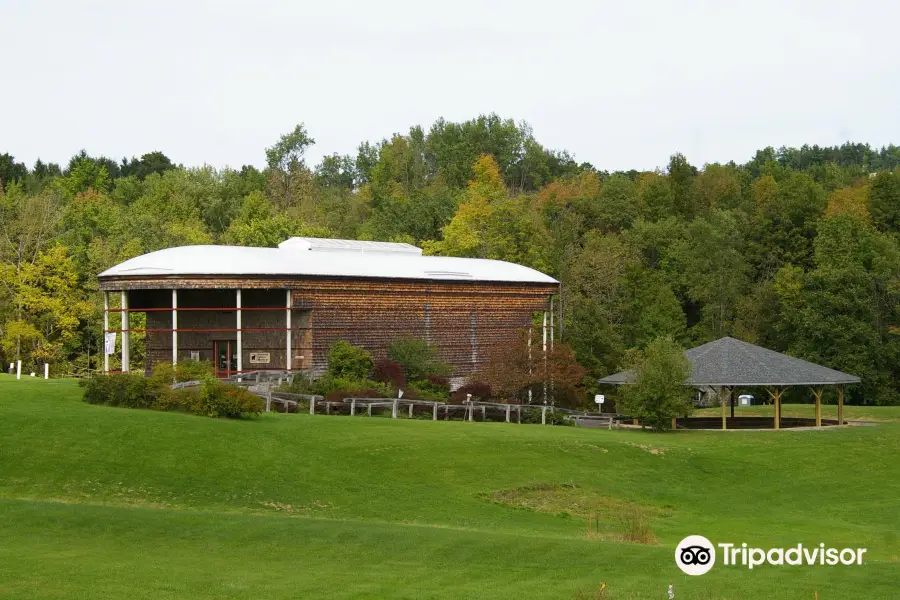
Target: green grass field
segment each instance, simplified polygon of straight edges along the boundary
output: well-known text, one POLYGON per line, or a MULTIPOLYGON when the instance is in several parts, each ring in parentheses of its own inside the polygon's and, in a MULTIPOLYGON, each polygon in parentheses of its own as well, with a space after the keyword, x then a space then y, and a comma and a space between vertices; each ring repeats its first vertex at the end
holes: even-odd
POLYGON ((848 416, 879 418, 878 426, 819 431, 646 433, 527 425, 273 414, 238 422, 184 415, 86 405, 73 381, 22 380, 0 375, 0 598, 173 598, 419 598, 575 599, 605 583, 607 599, 665 598, 669 582, 674 584, 677 599, 803 599, 897 598, 900 569, 900 409, 847 407, 848 416), (673 561, 675 545, 688 534, 763 547, 809 545, 868 547, 865 564, 858 567, 762 567, 752 570, 717 566, 701 578, 682 574, 673 561), (630 531, 650 528, 650 543, 629 543, 630 531), (587 515, 593 513, 600 520, 599 533, 588 534, 587 515))

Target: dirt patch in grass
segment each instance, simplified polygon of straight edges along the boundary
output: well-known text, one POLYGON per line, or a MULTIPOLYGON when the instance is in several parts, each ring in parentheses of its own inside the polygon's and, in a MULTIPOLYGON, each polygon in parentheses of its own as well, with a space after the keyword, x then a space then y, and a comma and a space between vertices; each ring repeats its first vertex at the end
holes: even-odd
POLYGON ((671 516, 669 511, 653 506, 610 496, 598 491, 580 487, 574 484, 535 484, 486 494, 488 500, 506 507, 527 510, 581 520, 585 523, 586 536, 593 538, 610 539, 653 545, 657 539, 651 528, 651 522, 657 518, 671 516))

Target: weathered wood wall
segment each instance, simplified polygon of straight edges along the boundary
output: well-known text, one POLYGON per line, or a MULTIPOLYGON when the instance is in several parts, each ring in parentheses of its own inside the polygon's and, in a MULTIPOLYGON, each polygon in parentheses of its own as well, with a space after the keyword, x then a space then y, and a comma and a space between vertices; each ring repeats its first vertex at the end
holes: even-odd
MULTIPOLYGON (((287 279, 256 278, 243 279, 203 278, 132 278, 101 281, 103 290, 131 290, 133 308, 164 308, 171 305, 171 293, 162 290, 207 290, 204 294, 181 293, 179 303, 182 308, 214 301, 213 307, 234 308, 234 289, 255 290, 257 297, 252 301, 254 291, 243 291, 244 306, 276 306, 286 302, 285 289, 291 289, 293 306, 293 368, 322 372, 327 366, 327 350, 334 341, 344 339, 364 347, 377 359, 385 357, 388 344, 397 338, 410 337, 425 339, 436 347, 441 358, 453 366, 457 377, 470 375, 486 356, 488 348, 514 342, 522 330, 531 324, 534 313, 547 310, 550 296, 559 290, 556 284, 540 284, 321 278, 287 279)), ((260 350, 272 352, 273 367, 282 369, 285 361, 285 331, 261 332, 244 331, 243 335, 244 369, 249 371, 248 353, 260 350)), ((179 328, 227 329, 235 326, 235 312, 183 312, 179 313, 179 328)), ((231 332, 199 333, 179 333, 179 354, 188 357, 191 349, 200 349, 202 358, 211 357, 213 339, 235 339, 231 332)), ((243 311, 243 327, 285 327, 285 310, 277 311, 243 311)), ((148 337, 148 363, 171 359, 171 333, 149 332, 148 337)), ((167 312, 148 312, 148 329, 171 328, 171 314, 167 312)))

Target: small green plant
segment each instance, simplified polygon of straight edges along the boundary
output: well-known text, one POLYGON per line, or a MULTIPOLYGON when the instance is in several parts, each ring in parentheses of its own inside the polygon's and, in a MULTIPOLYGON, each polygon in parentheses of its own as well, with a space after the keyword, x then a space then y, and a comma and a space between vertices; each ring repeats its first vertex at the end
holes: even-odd
POLYGON ((196 381, 202 380, 214 374, 213 362, 209 361, 192 360, 188 359, 178 363, 175 370, 175 381, 179 382, 196 381))
POLYGON ((194 403, 191 408, 191 412, 211 417, 239 418, 246 414, 258 414, 263 411, 264 403, 262 399, 242 388, 236 386, 225 384, 212 377, 207 377, 203 382, 199 393, 193 399, 194 403))
POLYGON ((363 348, 355 345, 345 340, 339 340, 331 345, 328 354, 328 373, 335 377, 356 380, 365 379, 372 371, 374 364, 371 354, 363 348))
POLYGON ((84 400, 89 403, 132 408, 151 408, 153 403, 153 398, 150 392, 149 380, 140 375, 126 373, 110 375, 98 375, 82 381, 84 388, 84 400))
POLYGON ((423 380, 429 375, 438 375, 445 376, 451 374, 452 368, 438 358, 436 348, 424 340, 415 338, 400 338, 390 343, 387 350, 388 358, 402 365, 407 381, 414 381, 423 380))

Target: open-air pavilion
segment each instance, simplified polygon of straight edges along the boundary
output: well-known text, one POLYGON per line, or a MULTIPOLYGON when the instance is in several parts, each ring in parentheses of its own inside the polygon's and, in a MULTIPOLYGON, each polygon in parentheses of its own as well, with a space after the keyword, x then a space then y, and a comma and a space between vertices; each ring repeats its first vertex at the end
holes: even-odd
MULTIPOLYGON (((731 404, 731 419, 735 418, 733 392, 735 388, 763 387, 769 395, 774 406, 773 429, 782 428, 781 399, 787 387, 808 387, 815 398, 815 426, 822 427, 821 400, 825 387, 835 386, 837 398, 837 424, 844 424, 843 413, 844 385, 861 382, 859 377, 819 365, 729 337, 724 338, 684 351, 691 366, 691 374, 684 385, 700 388, 711 388, 717 391, 721 406, 721 429, 728 429, 727 405, 731 404)), ((633 382, 633 372, 623 371, 598 380, 600 384, 627 385, 633 382)))

